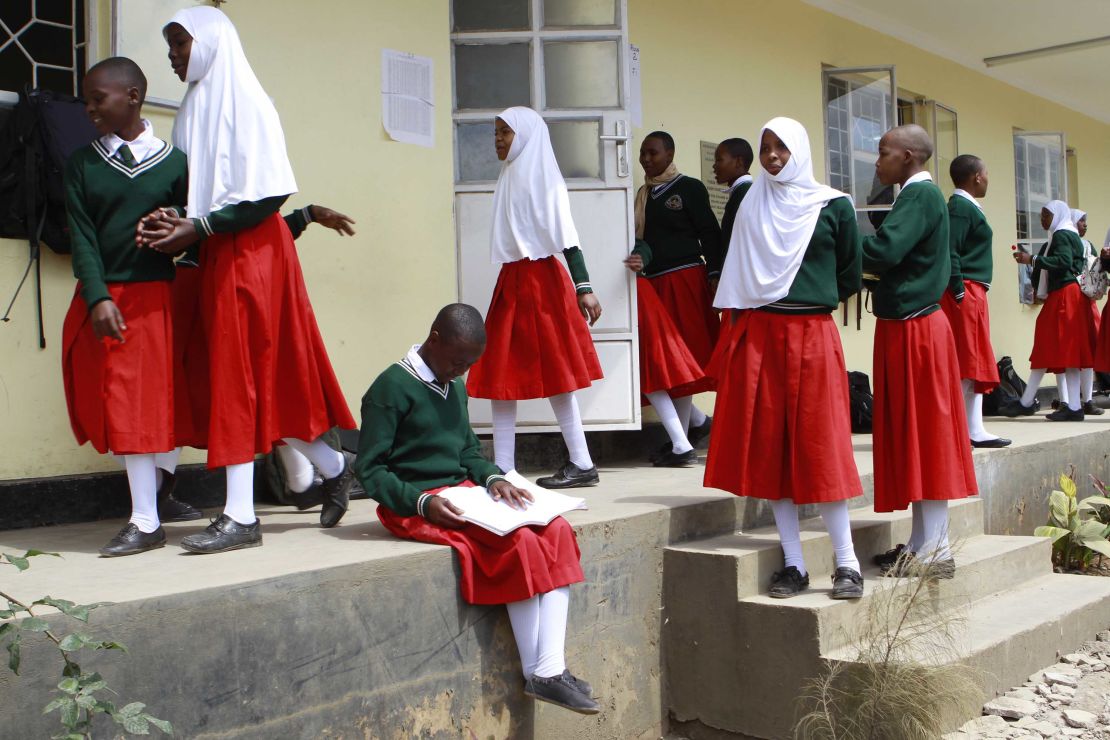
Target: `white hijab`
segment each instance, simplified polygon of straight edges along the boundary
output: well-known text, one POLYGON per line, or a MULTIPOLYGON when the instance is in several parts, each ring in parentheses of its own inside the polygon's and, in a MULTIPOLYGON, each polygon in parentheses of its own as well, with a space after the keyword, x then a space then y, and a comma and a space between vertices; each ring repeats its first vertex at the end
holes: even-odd
POLYGON ((509 263, 524 259, 535 260, 558 254, 562 250, 581 245, 571 214, 568 191, 553 152, 547 125, 538 113, 528 107, 512 107, 497 116, 513 129, 515 134, 494 191, 491 236, 491 261, 495 264, 509 263))
POLYGON ((1052 220, 1048 230, 1048 234, 1050 239, 1054 233, 1061 230, 1066 231, 1070 231, 1078 234, 1078 230, 1073 220, 1072 210, 1063 200, 1051 200, 1043 208, 1049 211, 1052 215, 1052 220))
POLYGON ((756 179, 742 202, 735 223, 714 304, 717 308, 754 308, 769 304, 786 296, 800 267, 821 210, 831 200, 848 195, 814 180, 809 137, 802 124, 792 119, 780 117, 771 120, 763 128, 757 143, 762 141, 763 131, 773 131, 791 151, 790 159, 776 176, 766 172, 756 179))
POLYGON ((178 11, 169 22, 182 25, 193 38, 186 76, 189 86, 175 120, 172 143, 187 154, 189 167, 188 217, 203 217, 228 205, 296 192, 297 187, 287 155, 284 136, 276 109, 259 82, 246 58, 236 29, 224 13, 212 7, 192 7, 178 11))

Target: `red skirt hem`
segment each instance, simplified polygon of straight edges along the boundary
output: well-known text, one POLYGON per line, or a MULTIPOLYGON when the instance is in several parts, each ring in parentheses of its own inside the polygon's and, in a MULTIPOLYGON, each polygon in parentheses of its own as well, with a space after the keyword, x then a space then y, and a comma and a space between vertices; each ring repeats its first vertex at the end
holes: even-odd
MULTIPOLYGON (((469 604, 490 605, 516 602, 569 585, 584 581, 577 541, 572 528, 563 517, 557 517, 544 527, 524 526, 502 537, 471 523, 461 530, 444 529, 418 515, 403 517, 380 504, 376 513, 384 526, 396 536, 428 543, 451 546, 458 556, 460 568, 460 588, 464 600, 469 604)), ((470 486, 475 485, 467 481, 457 485, 470 486)), ((438 494, 442 487, 428 492, 438 494)))
POLYGON ((978 493, 961 390, 955 344, 948 321, 940 311, 926 316, 908 320, 877 320, 873 368, 874 380, 873 430, 875 511, 886 512, 906 509, 913 501, 962 499, 978 493))
POLYGON ((1032 369, 1071 368, 1094 367, 1098 339, 1088 299, 1082 294, 1077 284, 1072 283, 1050 293, 1041 308, 1036 321, 1030 364, 1032 369))
POLYGON ((965 296, 958 304, 949 291, 944 292, 940 306, 948 318, 955 343, 961 379, 969 379, 973 381, 976 393, 987 394, 999 385, 999 377, 991 340, 987 289, 979 283, 969 280, 964 282, 965 296))
POLYGON ((574 288, 566 271, 556 258, 549 257, 538 260, 520 260, 502 265, 486 317, 487 344, 484 354, 470 370, 467 380, 467 392, 470 397, 499 400, 523 400, 548 397, 586 388, 603 375, 588 324, 579 309, 574 288))
POLYGON ((231 234, 217 234, 209 238, 202 249, 201 306, 208 355, 209 415, 207 437, 209 469, 252 461, 256 454, 269 452, 274 444, 286 436, 311 441, 334 427, 353 429, 357 427, 334 373, 310 303, 291 234, 283 219, 275 213, 255 227, 231 234))
POLYGON ((788 498, 802 504, 839 501, 863 494, 852 445, 847 378, 839 334, 831 315, 792 315, 758 311, 745 311, 736 313, 724 326, 714 360, 718 386, 704 485, 744 496, 773 500, 788 498))
POLYGON ((705 375, 699 364, 686 346, 673 322, 648 279, 641 277, 636 280, 639 336, 640 389, 643 395, 661 390, 670 392, 673 397, 690 395, 684 391, 704 379, 705 375))
MULTIPOLYGON (((720 334, 720 319, 713 306, 704 264, 676 270, 648 278, 691 354, 701 367, 706 373, 720 334)), ((715 381, 708 375, 694 384, 682 395, 688 395, 715 390, 715 381)))
POLYGON ((1093 367, 1097 372, 1110 373, 1110 301, 1109 299, 1103 309, 1099 327, 1098 338, 1096 348, 1093 367))
POLYGON ((127 326, 124 342, 96 338, 91 321, 91 315, 77 288, 63 323, 62 352, 63 381, 71 427, 79 445, 89 441, 100 454, 111 452, 121 455, 165 452, 175 448, 172 330, 170 281, 147 281, 130 283, 109 283, 107 287, 127 326))

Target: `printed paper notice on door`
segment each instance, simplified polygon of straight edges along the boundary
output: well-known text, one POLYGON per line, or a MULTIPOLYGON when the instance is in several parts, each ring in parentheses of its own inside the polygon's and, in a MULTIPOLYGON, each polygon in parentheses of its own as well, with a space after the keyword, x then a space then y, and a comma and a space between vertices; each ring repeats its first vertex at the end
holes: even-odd
POLYGON ((382 49, 382 110, 383 126, 390 138, 396 141, 428 147, 434 147, 433 59, 388 49, 382 49))

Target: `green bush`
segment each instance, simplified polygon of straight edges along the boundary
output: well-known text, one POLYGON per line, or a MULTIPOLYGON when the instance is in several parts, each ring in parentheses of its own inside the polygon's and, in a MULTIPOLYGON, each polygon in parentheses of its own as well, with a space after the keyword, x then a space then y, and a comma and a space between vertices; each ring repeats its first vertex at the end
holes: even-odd
MULTIPOLYGON (((1048 537, 1053 540, 1053 562, 1065 569, 1086 569, 1096 556, 1110 556, 1110 497, 1094 495, 1078 502, 1076 484, 1069 474, 1061 474, 1059 481, 1061 489, 1052 491, 1049 496, 1049 516, 1047 525, 1034 529, 1034 535, 1048 537)), ((1094 479, 1097 489, 1102 482, 1094 479)), ((1105 493, 1105 485, 1100 490, 1105 493)))

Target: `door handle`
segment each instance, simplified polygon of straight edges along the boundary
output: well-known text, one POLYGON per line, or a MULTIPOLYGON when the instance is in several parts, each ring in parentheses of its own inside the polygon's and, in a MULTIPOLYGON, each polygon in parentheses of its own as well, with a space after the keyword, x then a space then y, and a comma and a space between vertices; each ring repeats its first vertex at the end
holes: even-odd
POLYGON ((599 135, 599 140, 605 142, 613 142, 616 144, 617 166, 617 176, 623 178, 629 177, 628 145, 632 138, 627 129, 627 123, 623 120, 617 120, 615 123, 615 130, 614 134, 603 134, 599 135))

